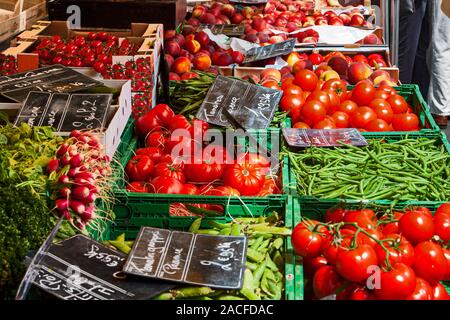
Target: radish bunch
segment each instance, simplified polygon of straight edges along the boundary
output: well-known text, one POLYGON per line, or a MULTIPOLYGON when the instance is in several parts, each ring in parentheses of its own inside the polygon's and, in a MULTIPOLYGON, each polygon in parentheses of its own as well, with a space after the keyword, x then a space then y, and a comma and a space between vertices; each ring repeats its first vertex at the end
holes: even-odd
POLYGON ((109 178, 112 174, 109 157, 103 153, 103 147, 96 136, 91 131, 83 132, 74 129, 69 137, 58 149, 56 153, 56 157, 50 160, 47 166, 47 170, 50 175, 50 179, 54 181, 55 210, 57 211, 59 216, 64 216, 78 229, 83 230, 88 223, 97 218, 95 202, 97 198, 105 198, 110 185, 109 178))

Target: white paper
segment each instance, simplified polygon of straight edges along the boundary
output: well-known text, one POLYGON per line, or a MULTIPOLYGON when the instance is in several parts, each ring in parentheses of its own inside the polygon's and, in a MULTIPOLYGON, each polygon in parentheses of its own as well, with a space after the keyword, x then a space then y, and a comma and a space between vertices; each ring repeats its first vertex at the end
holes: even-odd
POLYGON ((233 50, 234 51, 238 51, 245 55, 247 52, 249 50, 256 47, 260 47, 258 44, 254 43, 248 41, 233 37, 231 40, 230 46, 233 50))
POLYGON ((323 43, 332 44, 353 44, 363 39, 370 34, 371 34, 376 30, 368 29, 370 30, 344 26, 335 26, 323 25, 319 26, 314 26, 306 28, 300 29, 289 34, 293 35, 306 30, 313 29, 319 33, 319 42, 323 43))
POLYGON ((278 57, 280 56, 276 57, 275 64, 271 65, 267 65, 264 67, 268 68, 271 68, 279 70, 286 66, 288 66, 288 63, 280 57, 278 57))
POLYGON ((230 39, 228 36, 221 34, 216 35, 212 33, 210 29, 208 28, 206 28, 201 31, 203 31, 207 34, 210 40, 214 42, 220 47, 225 50, 229 49, 230 47, 230 39))
POLYGON ((369 12, 368 8, 364 7, 366 6, 358 5, 360 6, 354 7, 353 6, 342 8, 331 8, 333 9, 328 8, 324 8, 320 10, 322 14, 328 11, 332 11, 339 15, 342 13, 347 13, 352 11, 356 9, 358 9, 358 13, 359 12, 363 14, 368 14, 369 12))

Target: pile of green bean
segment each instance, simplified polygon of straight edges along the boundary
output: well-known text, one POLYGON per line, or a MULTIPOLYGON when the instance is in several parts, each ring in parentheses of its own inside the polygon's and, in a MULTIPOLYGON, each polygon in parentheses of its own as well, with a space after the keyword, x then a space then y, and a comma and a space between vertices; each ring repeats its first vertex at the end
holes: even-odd
POLYGON ((289 157, 294 174, 297 180, 297 190, 300 195, 312 196, 327 199, 338 198, 372 200, 388 200, 447 201, 450 197, 450 156, 444 146, 434 139, 421 138, 417 139, 405 139, 387 144, 384 140, 370 140, 367 147, 344 146, 336 148, 309 148, 302 152, 293 152, 285 149, 283 153, 289 157))
MULTIPOLYGON (((211 229, 200 229, 202 218, 195 220, 188 231, 201 234, 233 236, 244 235, 248 236, 248 242, 246 268, 244 275, 243 286, 241 290, 224 290, 198 286, 180 287, 163 293, 153 298, 155 300, 176 300, 180 299, 197 300, 279 300, 283 298, 284 284, 284 237, 291 235, 291 229, 277 226, 280 221, 278 214, 274 214, 268 217, 248 218, 237 218, 231 223, 209 222, 211 229)), ((110 241, 109 244, 123 251, 122 241, 110 241)))

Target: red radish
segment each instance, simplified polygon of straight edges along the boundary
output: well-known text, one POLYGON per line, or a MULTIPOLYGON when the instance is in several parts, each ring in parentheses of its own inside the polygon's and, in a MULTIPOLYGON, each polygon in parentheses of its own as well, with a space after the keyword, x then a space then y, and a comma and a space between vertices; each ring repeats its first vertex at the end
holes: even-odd
POLYGON ((63 165, 65 166, 70 164, 71 158, 67 153, 66 154, 65 153, 61 159, 62 166, 63 165))
POLYGON ((94 203, 97 198, 97 194, 94 192, 90 192, 83 200, 84 203, 87 204, 94 203))
POLYGON ((88 206, 82 215, 80 216, 83 221, 88 222, 88 221, 93 219, 95 214, 95 206, 88 206))
POLYGON ((78 153, 71 158, 70 163, 71 167, 79 167, 83 161, 84 159, 84 157, 80 154, 78 153))
POLYGON ((75 213, 79 215, 83 214, 86 208, 84 204, 81 202, 76 200, 72 200, 69 205, 70 205, 70 207, 75 213))
POLYGON ((88 185, 87 187, 89 188, 90 192, 97 194, 101 193, 100 192, 100 190, 97 186, 93 185, 88 185))
POLYGON ((87 187, 95 185, 95 181, 93 179, 89 179, 79 178, 78 177, 74 179, 74 184, 76 185, 87 186, 87 187))
POLYGON ((72 157, 78 154, 78 148, 74 145, 70 145, 67 150, 68 153, 70 157, 72 157))
POLYGON ((90 180, 92 180, 92 181, 96 179, 96 175, 94 173, 90 172, 89 172, 83 171, 85 172, 79 172, 76 176, 75 178, 90 180))
POLYGON ((111 160, 111 158, 107 155, 106 154, 103 158, 103 161, 110 162, 111 160))
POLYGON ((75 227, 81 230, 83 230, 85 227, 85 223, 79 219, 74 219, 73 223, 75 227))
POLYGON ((87 170, 86 166, 83 165, 79 167, 79 172, 83 172, 87 171, 87 170))
POLYGON ((72 131, 70 136, 73 137, 77 138, 83 133, 79 130, 74 130, 72 131))
POLYGON ((59 214, 60 217, 63 216, 66 218, 64 219, 70 220, 71 216, 70 217, 70 212, 67 210, 63 210, 65 211, 60 211, 59 214))
POLYGON ((60 195, 65 198, 68 198, 69 197, 71 193, 71 189, 68 187, 63 187, 60 191, 60 195))
POLYGON ((90 139, 92 140, 88 141, 88 144, 93 147, 98 145, 100 143, 95 139, 90 139))
POLYGON ((48 162, 47 167, 47 172, 49 173, 56 172, 54 171, 58 170, 59 166, 59 161, 56 159, 52 159, 48 162))
POLYGON ((56 154, 58 157, 62 157, 67 151, 68 149, 68 145, 66 144, 62 144, 57 151, 56 154))
POLYGON ((74 187, 72 190, 72 195, 74 199, 80 200, 84 201, 85 200, 88 195, 89 197, 90 192, 89 188, 88 188, 84 186, 77 186, 79 187, 74 187))
POLYGON ((69 205, 69 201, 67 199, 63 199, 59 198, 60 199, 56 199, 55 202, 56 207, 58 210, 59 211, 63 211, 68 209, 69 205))
POLYGON ((84 143, 88 144, 91 139, 89 137, 82 135, 84 136, 80 136, 78 139, 79 141, 84 143))
POLYGON ((79 172, 79 168, 71 168, 68 172, 68 176, 71 178, 75 177, 79 172))
POLYGON ((58 178, 59 183, 63 184, 67 184, 70 183, 70 179, 69 176, 65 175, 61 175, 63 176, 60 176, 59 180, 58 178))

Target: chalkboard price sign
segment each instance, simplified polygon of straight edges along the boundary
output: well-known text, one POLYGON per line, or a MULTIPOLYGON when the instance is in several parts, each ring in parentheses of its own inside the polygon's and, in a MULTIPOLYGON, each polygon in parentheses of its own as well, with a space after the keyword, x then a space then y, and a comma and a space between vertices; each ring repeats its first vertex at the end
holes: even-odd
POLYGON ((227 24, 229 25, 223 24, 214 25, 206 24, 201 24, 199 27, 199 31, 205 29, 210 29, 211 32, 216 35, 219 34, 223 34, 229 36, 240 36, 244 34, 245 29, 244 25, 238 24, 227 24))
POLYGON ((291 53, 295 47, 296 39, 289 39, 289 40, 277 43, 270 45, 253 48, 248 51, 244 59, 244 63, 248 63, 275 57, 285 55, 291 53))
POLYGON ((23 102, 27 97, 29 92, 33 91, 50 92, 60 93, 80 91, 87 88, 94 87, 102 85, 102 83, 92 79, 76 71, 61 65, 53 65, 34 70, 7 76, 0 77, 0 94, 17 102, 23 102))
POLYGON ((343 145, 341 144, 348 144, 356 146, 367 146, 368 144, 366 140, 357 129, 333 129, 327 130, 305 129, 284 128, 283 133, 284 137, 289 146, 294 147, 338 147, 343 145))
POLYGON ((21 122, 26 122, 31 126, 52 126, 59 132, 69 132, 75 129, 79 130, 86 129, 90 130, 95 129, 103 129, 112 100, 113 94, 70 94, 40 92, 31 91, 28 95, 16 119, 15 126, 21 122))
POLYGON ((232 127, 229 121, 223 110, 226 109, 240 125, 243 129, 265 129, 270 125, 282 95, 282 91, 267 88, 236 79, 225 77, 219 75, 211 87, 200 108, 196 116, 199 119, 209 123, 224 127, 232 127))
POLYGON ((37 274, 34 279, 33 284, 43 290, 61 299, 68 300, 138 300, 149 299, 158 294, 173 288, 173 283, 155 280, 144 279, 123 274, 122 269, 127 256, 111 249, 83 235, 78 235, 57 244, 53 244, 38 266, 37 274))
POLYGON ((213 287, 217 288, 238 289, 242 288, 243 273, 245 265, 247 242, 246 237, 232 237, 204 235, 146 227, 142 227, 123 269, 124 273, 140 276, 213 287))

